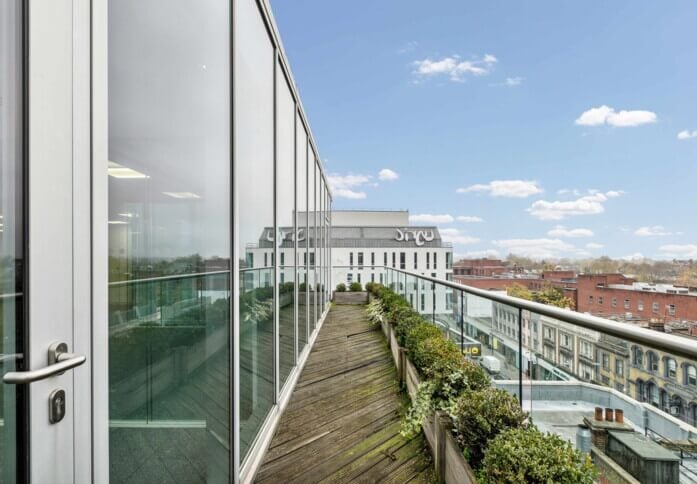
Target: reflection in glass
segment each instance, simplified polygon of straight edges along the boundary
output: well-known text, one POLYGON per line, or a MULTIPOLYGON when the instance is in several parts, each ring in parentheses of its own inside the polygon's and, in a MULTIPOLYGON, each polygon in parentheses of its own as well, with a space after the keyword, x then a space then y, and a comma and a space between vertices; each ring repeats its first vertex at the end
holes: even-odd
POLYGON ((295 104, 287 81, 279 63, 277 67, 276 102, 276 112, 277 188, 277 221, 279 228, 276 235, 279 258, 279 352, 280 386, 282 387, 295 362, 295 326, 296 308, 295 257, 296 253, 295 242, 297 235, 295 228, 295 186, 293 181, 295 177, 295 104))
MULTIPOLYGON (((18 0, 10 0, 0 3, 0 375, 22 368, 23 336, 24 248, 23 227, 24 223, 23 198, 23 142, 22 129, 23 123, 22 100, 22 2, 18 0)), ((17 483, 17 459, 23 452, 18 446, 18 417, 17 386, 0 383, 0 483, 17 483)))
POLYGON ((309 231, 310 237, 308 241, 308 289, 309 301, 308 310, 310 329, 310 335, 314 331, 317 319, 316 314, 316 251, 317 243, 316 208, 316 163, 314 153, 309 147, 308 158, 308 211, 307 209, 309 231))
POLYGON ((459 309, 455 296, 454 290, 448 286, 436 283, 434 285, 435 307, 434 311, 436 324, 441 328, 448 338, 456 342, 460 347, 460 338, 459 309))
POLYGON ((110 483, 139 480, 165 482, 228 482, 230 438, 230 286, 230 127, 229 2, 210 0, 192 3, 183 0, 149 1, 147 9, 137 0, 109 1, 109 342, 110 483))
POLYGON ((240 255, 239 294, 239 334, 240 456, 244 458, 275 401, 274 309, 275 263, 273 252, 268 249, 274 247, 274 87, 275 53, 272 43, 254 0, 237 1, 237 36, 239 42, 236 48, 235 101, 236 119, 245 120, 236 125, 236 153, 238 216, 239 251, 240 255))
POLYGON ((298 290, 298 354, 304 349, 308 341, 308 293, 307 289, 308 261, 308 227, 307 204, 308 192, 307 177, 308 173, 307 166, 307 151, 308 145, 307 134, 299 115, 296 115, 296 179, 297 183, 296 198, 298 232, 297 241, 298 290))

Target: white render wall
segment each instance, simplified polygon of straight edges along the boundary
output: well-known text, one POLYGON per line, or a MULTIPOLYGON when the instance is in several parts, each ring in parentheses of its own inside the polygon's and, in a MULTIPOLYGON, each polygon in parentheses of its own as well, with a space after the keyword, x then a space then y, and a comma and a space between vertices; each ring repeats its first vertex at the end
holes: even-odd
POLYGON ((332 269, 334 289, 338 283, 361 282, 364 286, 366 282, 380 282, 380 275, 383 271, 384 266, 404 270, 445 280, 452 276, 452 268, 446 270, 446 254, 452 253, 452 248, 448 247, 437 248, 429 247, 382 248, 378 247, 368 248, 334 248, 332 250, 332 269), (358 266, 358 253, 363 253, 363 267, 358 266), (405 253, 405 267, 400 266, 400 253, 405 253), (414 253, 417 258, 417 265, 414 267, 414 253), (353 265, 350 264, 351 253, 353 253, 353 265), (372 267, 372 254, 374 254, 375 261, 372 267), (437 266, 434 269, 434 253, 437 266), (429 256, 429 263, 427 267, 427 252, 429 256), (387 257, 387 264, 385 264, 385 253, 387 257), (393 253, 395 262, 393 267, 393 253))

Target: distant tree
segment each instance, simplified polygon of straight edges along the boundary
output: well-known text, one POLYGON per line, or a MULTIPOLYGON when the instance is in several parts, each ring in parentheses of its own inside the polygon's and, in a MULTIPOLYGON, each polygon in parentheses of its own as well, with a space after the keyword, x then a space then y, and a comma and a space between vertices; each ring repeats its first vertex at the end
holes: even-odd
POLYGON ((618 272, 619 265, 618 261, 615 261, 606 256, 603 256, 596 259, 591 260, 589 265, 590 267, 590 272, 595 273, 611 273, 618 272))
POLYGON ((538 292, 533 292, 521 284, 514 284, 508 287, 507 294, 510 296, 537 302, 544 304, 551 305, 563 308, 567 308, 574 309, 574 304, 573 300, 565 296, 562 290, 548 285, 538 292))
POLYGON ((512 285, 507 288, 507 294, 512 297, 516 297, 521 299, 530 300, 530 301, 534 300, 533 293, 529 289, 522 285, 517 283, 512 285))
POLYGON ((566 297, 561 289, 550 286, 546 286, 540 291, 534 294, 534 300, 539 303, 556 306, 562 308, 567 308, 574 309, 574 301, 568 297, 566 297))
POLYGON ((690 287, 694 287, 697 286, 697 271, 688 269, 682 271, 677 278, 676 281, 677 284, 690 287))

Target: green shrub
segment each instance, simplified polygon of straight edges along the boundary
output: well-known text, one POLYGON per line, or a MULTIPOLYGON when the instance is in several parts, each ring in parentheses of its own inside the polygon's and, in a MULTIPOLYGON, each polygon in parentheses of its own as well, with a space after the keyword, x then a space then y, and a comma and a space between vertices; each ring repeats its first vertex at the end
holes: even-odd
POLYGON ((374 290, 374 287, 376 283, 372 282, 367 282, 365 285, 365 290, 370 293, 372 294, 374 290))
POLYGON ((287 282, 280 284, 279 291, 281 294, 291 292, 295 291, 294 290, 294 282, 290 281, 292 282, 287 282))
POLYGON ((346 292, 346 285, 343 283, 339 283, 336 288, 336 292, 346 292))
POLYGON ((526 428, 516 428, 503 431, 489 443, 478 478, 482 483, 501 484, 552 483, 565 484, 590 484, 595 482, 596 472, 588 456, 583 456, 573 448, 571 443, 554 434, 542 434, 534 425, 526 428))
POLYGON ((406 347, 406 335, 416 326, 424 322, 422 317, 415 313, 413 313, 407 316, 406 316, 399 320, 399 323, 394 326, 395 335, 401 347, 406 347))
POLYGON ((394 305, 387 307, 390 308, 386 310, 386 316, 389 323, 398 326, 402 320, 415 315, 413 311, 409 306, 401 305, 394 305))
POLYGON ((349 289, 352 292, 359 292, 363 290, 362 286, 360 282, 354 282, 350 284, 349 289))
POLYGON ((404 337, 404 345, 407 350, 412 361, 418 369, 420 369, 420 365, 416 363, 414 356, 414 352, 419 344, 426 339, 435 338, 443 338, 441 331, 435 325, 428 323, 422 319, 420 321, 407 331, 404 337))
MULTIPOLYGON (((460 350, 454 342, 450 340, 446 340, 440 332, 433 336, 418 340, 413 345, 409 353, 413 363, 420 371, 423 376, 428 379, 435 378, 439 379, 453 370, 463 359, 460 350)), ((416 333, 421 332, 417 329, 416 333)))
POLYGON ((477 390, 465 390, 454 402, 449 412, 457 433, 457 440, 464 452, 470 464, 475 468, 479 467, 489 442, 503 431, 508 429, 520 427, 526 419, 526 415, 522 410, 516 397, 503 390, 489 387, 477 390))

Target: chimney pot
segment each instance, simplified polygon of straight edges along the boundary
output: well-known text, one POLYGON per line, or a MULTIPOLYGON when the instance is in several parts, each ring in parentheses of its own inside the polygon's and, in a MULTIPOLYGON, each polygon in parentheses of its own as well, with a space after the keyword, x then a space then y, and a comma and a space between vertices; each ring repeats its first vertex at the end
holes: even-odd
POLYGON ((613 422, 614 420, 613 409, 611 408, 605 408, 605 420, 609 422, 613 422))
POLYGON ((603 411, 602 407, 595 407, 595 412, 594 419, 597 421, 602 421, 603 419, 603 411))

